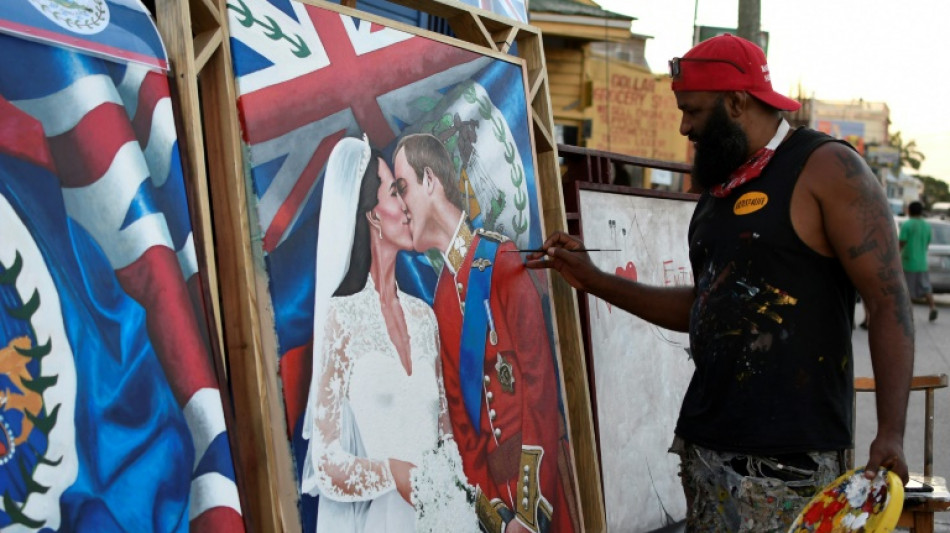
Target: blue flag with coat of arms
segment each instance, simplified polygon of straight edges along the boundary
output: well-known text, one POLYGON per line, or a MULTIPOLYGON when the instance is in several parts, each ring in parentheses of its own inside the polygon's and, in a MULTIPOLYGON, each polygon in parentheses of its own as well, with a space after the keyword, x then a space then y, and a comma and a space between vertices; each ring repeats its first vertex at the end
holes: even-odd
POLYGON ((221 398, 202 317, 201 289, 167 78, 156 69, 165 59, 155 29, 141 4, 127 0, 33 0, 0 3, 0 96, 0 301, 0 450, 0 528, 13 527, 27 531, 242 531, 244 526, 221 398), (129 42, 135 57, 88 48, 98 34, 77 32, 77 39, 36 39, 43 32, 9 31, 9 22, 31 8, 69 35, 69 25, 47 8, 53 3, 84 13, 102 4, 114 15, 99 29, 112 49, 129 42), (159 63, 128 61, 144 54, 137 46, 146 40, 159 63), (113 27, 130 19, 123 10, 133 10, 148 26, 113 27), (138 39, 123 38, 136 31, 138 39))

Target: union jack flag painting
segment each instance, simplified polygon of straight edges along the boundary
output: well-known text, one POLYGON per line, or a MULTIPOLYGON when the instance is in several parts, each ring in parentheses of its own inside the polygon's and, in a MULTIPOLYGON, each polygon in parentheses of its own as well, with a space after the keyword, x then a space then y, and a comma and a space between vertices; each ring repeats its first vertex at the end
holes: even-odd
MULTIPOLYGON (((243 519, 221 397, 204 324, 197 263, 167 77, 138 63, 115 62, 67 48, 0 33, 0 229, 0 442, 0 528, 21 531, 243 531, 243 519)), ((0 3, 0 20, 11 6, 41 10, 43 1, 0 3)), ((82 0, 65 7, 87 13, 82 0)), ((122 0, 119 4, 145 11, 137 2, 122 0)))
MULTIPOLYGON (((387 25, 339 13, 332 6, 321 7, 288 0, 229 0, 227 5, 245 165, 249 170, 253 221, 258 249, 262 252, 275 328, 286 419, 299 476, 302 471, 307 444, 301 435, 312 371, 317 234, 335 229, 320 227, 319 215, 328 158, 343 138, 364 138, 390 163, 398 141, 409 133, 426 133, 438 137, 452 157, 460 178, 466 213, 474 226, 506 235, 520 247, 539 246, 542 242, 529 115, 522 64, 402 31, 387 25)), ((396 276, 400 289, 431 304, 441 262, 434 255, 402 250, 397 259, 396 276)), ((317 499, 302 492, 300 507, 304 531, 315 530, 317 499)))

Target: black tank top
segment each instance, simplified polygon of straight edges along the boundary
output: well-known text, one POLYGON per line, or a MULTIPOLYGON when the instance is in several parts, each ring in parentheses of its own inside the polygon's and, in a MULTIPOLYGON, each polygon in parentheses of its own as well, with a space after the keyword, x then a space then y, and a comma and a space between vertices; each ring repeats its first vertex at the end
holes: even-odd
POLYGON ((675 433, 693 443, 715 450, 761 454, 840 450, 852 446, 853 365, 851 343, 855 291, 838 260, 822 256, 803 243, 792 227, 790 212, 792 192, 807 159, 818 146, 835 139, 809 129, 798 129, 781 144, 761 176, 720 199, 704 193, 698 203, 689 226, 690 260, 696 282, 696 299, 691 310, 690 345, 696 368, 685 397, 675 433))

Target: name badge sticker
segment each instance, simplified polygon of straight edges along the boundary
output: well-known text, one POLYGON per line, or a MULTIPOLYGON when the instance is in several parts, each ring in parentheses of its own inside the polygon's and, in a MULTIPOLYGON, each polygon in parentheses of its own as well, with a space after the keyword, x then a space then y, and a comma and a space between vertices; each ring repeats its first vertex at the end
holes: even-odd
POLYGON ((750 214, 763 208, 768 203, 768 197, 765 193, 756 191, 748 192, 739 197, 734 204, 733 211, 735 215, 745 215, 750 214))

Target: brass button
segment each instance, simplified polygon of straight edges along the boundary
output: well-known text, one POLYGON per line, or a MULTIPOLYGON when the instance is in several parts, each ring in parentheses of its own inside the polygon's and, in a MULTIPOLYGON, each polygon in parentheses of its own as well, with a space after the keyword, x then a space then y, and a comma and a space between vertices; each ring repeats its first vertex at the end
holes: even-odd
POLYGON ((501 434, 501 428, 495 428, 494 431, 494 436, 497 438, 499 438, 501 434))

